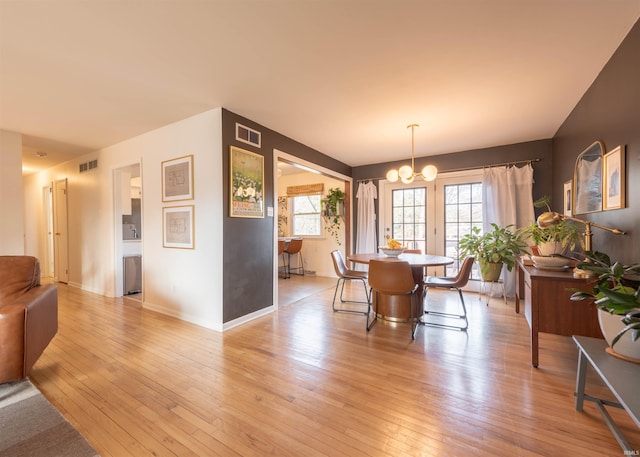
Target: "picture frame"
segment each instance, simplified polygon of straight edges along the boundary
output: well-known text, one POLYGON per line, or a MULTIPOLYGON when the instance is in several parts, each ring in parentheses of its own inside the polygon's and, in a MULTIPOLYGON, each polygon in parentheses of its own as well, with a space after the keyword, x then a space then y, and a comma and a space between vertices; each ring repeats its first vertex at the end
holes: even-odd
POLYGON ((571 179, 564 182, 563 214, 566 216, 572 216, 572 181, 571 179))
POLYGON ((162 184, 162 202, 168 202, 194 199, 193 158, 193 154, 161 162, 162 184))
POLYGON ((603 189, 602 181, 603 169, 604 144, 600 141, 596 141, 579 155, 576 161, 574 172, 573 187, 572 211, 574 215, 602 211, 603 189))
POLYGON ((239 123, 236 123, 236 133, 235 140, 246 143, 259 148, 261 147, 261 132, 243 125, 239 123))
POLYGON ((264 218, 264 199, 263 195, 264 181, 264 156, 231 145, 230 150, 230 217, 255 218, 264 218))
POLYGON ((194 205, 183 206, 163 207, 163 248, 194 249, 194 205))
POLYGON ((621 145, 604 155, 603 210, 610 210, 624 208, 626 204, 625 196, 626 192, 625 154, 625 147, 621 145))

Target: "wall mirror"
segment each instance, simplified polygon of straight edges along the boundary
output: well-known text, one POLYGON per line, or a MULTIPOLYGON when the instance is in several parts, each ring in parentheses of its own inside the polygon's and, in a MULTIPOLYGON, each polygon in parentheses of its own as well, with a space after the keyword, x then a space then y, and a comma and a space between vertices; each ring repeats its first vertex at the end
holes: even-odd
POLYGON ((574 192, 573 196, 574 206, 574 214, 583 214, 602 210, 602 171, 604 151, 604 144, 600 141, 595 141, 577 157, 574 172, 574 192))

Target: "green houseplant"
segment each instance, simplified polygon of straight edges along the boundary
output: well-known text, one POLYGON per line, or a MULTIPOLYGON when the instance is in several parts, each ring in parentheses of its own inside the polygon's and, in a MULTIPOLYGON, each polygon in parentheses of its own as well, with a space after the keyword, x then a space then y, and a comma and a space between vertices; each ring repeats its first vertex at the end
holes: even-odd
MULTIPOLYGON (((590 284, 592 289, 588 291, 575 291, 571 297, 571 300, 593 299, 599 310, 599 319, 603 333, 612 349, 618 343, 624 335, 631 331, 631 342, 636 342, 640 337, 640 264, 626 265, 617 262, 613 263, 607 254, 600 252, 586 251, 585 259, 577 264, 577 268, 593 272, 596 276, 590 284), (603 319, 606 319, 606 314, 617 316, 620 322, 618 332, 609 336, 603 325, 603 319)), ((636 359, 640 358, 640 344, 635 344, 636 348, 631 348, 633 354, 628 357, 636 359)), ((626 347, 619 351, 624 355, 626 347)))
POLYGON ((493 230, 484 233, 477 227, 472 227, 471 233, 464 235, 459 242, 459 255, 461 259, 472 254, 478 263, 483 280, 488 281, 495 281, 499 279, 500 274, 503 264, 506 265, 508 270, 512 270, 519 255, 526 252, 527 245, 521 238, 521 233, 511 229, 513 226, 500 227, 496 224, 492 222, 491 226, 493 230))
POLYGON ((339 188, 330 188, 328 192, 321 201, 322 208, 322 214, 325 221, 325 230, 334 237, 338 245, 341 245, 340 238, 340 229, 344 212, 344 205, 345 193, 339 188))
MULTIPOLYGON (((568 249, 572 251, 578 245, 582 245, 583 239, 578 227, 569 220, 563 220, 555 225, 547 227, 541 227, 535 222, 528 226, 521 229, 522 234, 524 238, 529 238, 538 249, 540 255, 547 256, 564 253, 568 249)), ((546 207, 547 211, 551 212, 549 196, 545 196, 534 202, 533 204, 535 208, 546 207)))

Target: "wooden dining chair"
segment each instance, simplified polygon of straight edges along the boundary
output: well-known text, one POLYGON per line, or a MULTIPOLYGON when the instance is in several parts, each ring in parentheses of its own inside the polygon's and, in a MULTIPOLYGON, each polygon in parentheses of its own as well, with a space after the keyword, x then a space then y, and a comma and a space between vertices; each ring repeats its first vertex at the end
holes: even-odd
POLYGON ((367 331, 369 331, 377 320, 378 312, 378 306, 381 295, 400 296, 405 296, 409 297, 410 309, 411 337, 415 340, 415 330, 417 326, 418 315, 417 317, 418 299, 417 292, 420 285, 415 283, 411 268, 408 262, 396 259, 387 258, 389 259, 372 259, 369 264, 369 283, 372 290, 369 295, 371 301, 373 298, 373 292, 375 292, 376 305, 373 319, 369 322, 369 314, 367 314, 367 331))
POLYGON ((458 274, 454 277, 440 277, 434 276, 426 278, 424 284, 424 295, 423 299, 424 305, 424 314, 444 318, 455 318, 464 320, 464 325, 459 326, 430 321, 418 320, 418 325, 427 325, 440 327, 457 329, 462 331, 466 331, 468 327, 468 321, 466 307, 462 291, 462 288, 466 286, 470 277, 474 260, 473 255, 465 258, 459 269, 458 274), (429 303, 427 297, 427 293, 430 288, 436 288, 452 290, 457 290, 462 308, 462 314, 450 313, 435 311, 429 308, 429 303))
POLYGON ((335 272, 338 277, 333 299, 332 306, 334 312, 345 312, 361 314, 368 314, 370 304, 369 291, 367 285, 367 272, 352 270, 347 268, 341 253, 339 250, 333 250, 331 254, 335 272), (365 293, 366 301, 344 300, 343 296, 344 286, 347 281, 361 281, 363 285, 365 293), (336 308, 335 304, 337 296, 338 289, 341 285, 340 298, 341 303, 360 303, 367 304, 367 310, 354 310, 346 308, 336 308))

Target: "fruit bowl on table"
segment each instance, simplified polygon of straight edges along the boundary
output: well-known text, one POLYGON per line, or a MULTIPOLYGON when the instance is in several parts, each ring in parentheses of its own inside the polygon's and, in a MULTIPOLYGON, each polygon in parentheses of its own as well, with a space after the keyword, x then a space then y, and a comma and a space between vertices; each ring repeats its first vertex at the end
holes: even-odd
POLYGON ((391 248, 387 246, 380 246, 379 248, 386 256, 391 257, 398 257, 405 249, 404 247, 396 248, 391 248))

